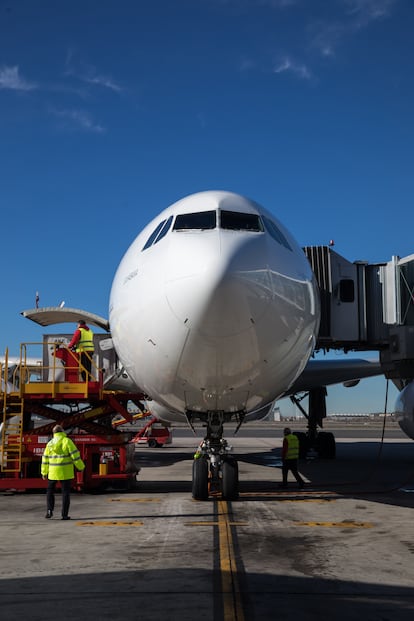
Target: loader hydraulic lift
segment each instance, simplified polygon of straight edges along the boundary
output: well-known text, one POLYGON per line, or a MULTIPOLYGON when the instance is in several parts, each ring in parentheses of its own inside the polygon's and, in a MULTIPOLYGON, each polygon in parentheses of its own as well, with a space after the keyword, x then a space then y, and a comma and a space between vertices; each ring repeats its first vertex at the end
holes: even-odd
POLYGON ((130 422, 134 418, 128 409, 128 403, 139 404, 146 398, 144 394, 112 391, 104 391, 103 386, 103 376, 100 369, 92 369, 93 378, 82 382, 80 374, 81 368, 76 355, 60 345, 54 344, 55 349, 52 367, 38 366, 34 368, 27 355, 27 344, 22 344, 19 364, 9 365, 7 351, 4 360, 4 364, 0 364, 0 422, 1 426, 0 443, 0 489, 10 489, 21 490, 43 488, 48 484, 42 480, 40 473, 41 457, 55 425, 60 424, 77 445, 86 466, 84 471, 77 472, 73 487, 86 491, 108 487, 114 487, 128 489, 134 485, 137 472, 134 462, 135 444, 131 442, 132 432, 126 433, 112 427, 112 418, 121 415, 123 420, 130 422), (63 368, 54 361, 67 360, 63 368))

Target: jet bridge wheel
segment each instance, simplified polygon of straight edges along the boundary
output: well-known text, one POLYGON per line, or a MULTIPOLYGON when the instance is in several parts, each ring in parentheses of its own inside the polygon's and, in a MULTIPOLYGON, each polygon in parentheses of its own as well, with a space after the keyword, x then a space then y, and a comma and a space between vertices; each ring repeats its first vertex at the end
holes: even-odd
POLYGON ((239 494, 238 483, 238 462, 234 459, 228 459, 223 462, 222 467, 222 498, 226 500, 233 500, 237 498, 239 494))
POLYGON ((192 481, 192 495, 194 499, 199 500, 208 500, 208 464, 205 458, 201 457, 193 460, 192 481))

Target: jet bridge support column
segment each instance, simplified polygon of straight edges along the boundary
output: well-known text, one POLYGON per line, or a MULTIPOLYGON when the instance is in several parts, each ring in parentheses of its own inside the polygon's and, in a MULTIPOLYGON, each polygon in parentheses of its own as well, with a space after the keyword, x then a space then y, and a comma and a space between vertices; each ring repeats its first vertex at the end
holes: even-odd
POLYGON ((328 432, 318 431, 318 427, 323 428, 323 420, 326 416, 326 401, 327 391, 325 386, 313 388, 299 399, 294 395, 290 397, 292 401, 300 410, 307 420, 307 432, 295 432, 298 437, 300 445, 300 457, 306 457, 308 450, 313 449, 317 451, 320 457, 324 458, 333 459, 336 453, 335 439, 332 433, 328 432), (306 412, 300 402, 308 395, 308 412, 306 412))

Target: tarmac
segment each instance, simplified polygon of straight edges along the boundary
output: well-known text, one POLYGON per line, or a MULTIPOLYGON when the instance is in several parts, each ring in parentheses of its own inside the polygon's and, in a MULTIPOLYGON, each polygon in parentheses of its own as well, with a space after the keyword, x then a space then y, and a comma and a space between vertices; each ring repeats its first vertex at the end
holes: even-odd
POLYGON ((298 467, 308 484, 302 492, 292 480, 287 491, 277 488, 281 480, 280 461, 281 425, 255 426, 241 436, 229 439, 239 460, 240 498, 229 503, 216 494, 204 502, 191 499, 192 454, 199 438, 174 429, 172 444, 157 450, 139 446, 135 457, 140 469, 135 490, 127 492, 112 490, 99 494, 71 493, 70 521, 60 521, 60 496, 52 520, 46 520, 45 492, 0 494, 0 587, 1 617, 7 621, 110 619, 150 621, 166 617, 170 621, 245 621, 269 619, 310 621, 324 619, 378 621, 412 620, 414 612, 414 443, 392 427, 381 443, 381 428, 358 426, 336 429, 337 459, 324 461, 311 454, 298 467))

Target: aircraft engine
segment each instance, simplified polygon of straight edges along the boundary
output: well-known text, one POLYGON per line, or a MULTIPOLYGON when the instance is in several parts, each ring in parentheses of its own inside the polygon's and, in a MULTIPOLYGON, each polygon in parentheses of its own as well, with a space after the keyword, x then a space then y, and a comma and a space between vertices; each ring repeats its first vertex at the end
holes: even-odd
POLYGON ((414 381, 411 381, 400 393, 396 402, 394 415, 400 426, 400 427, 405 434, 412 439, 414 439, 414 381))

